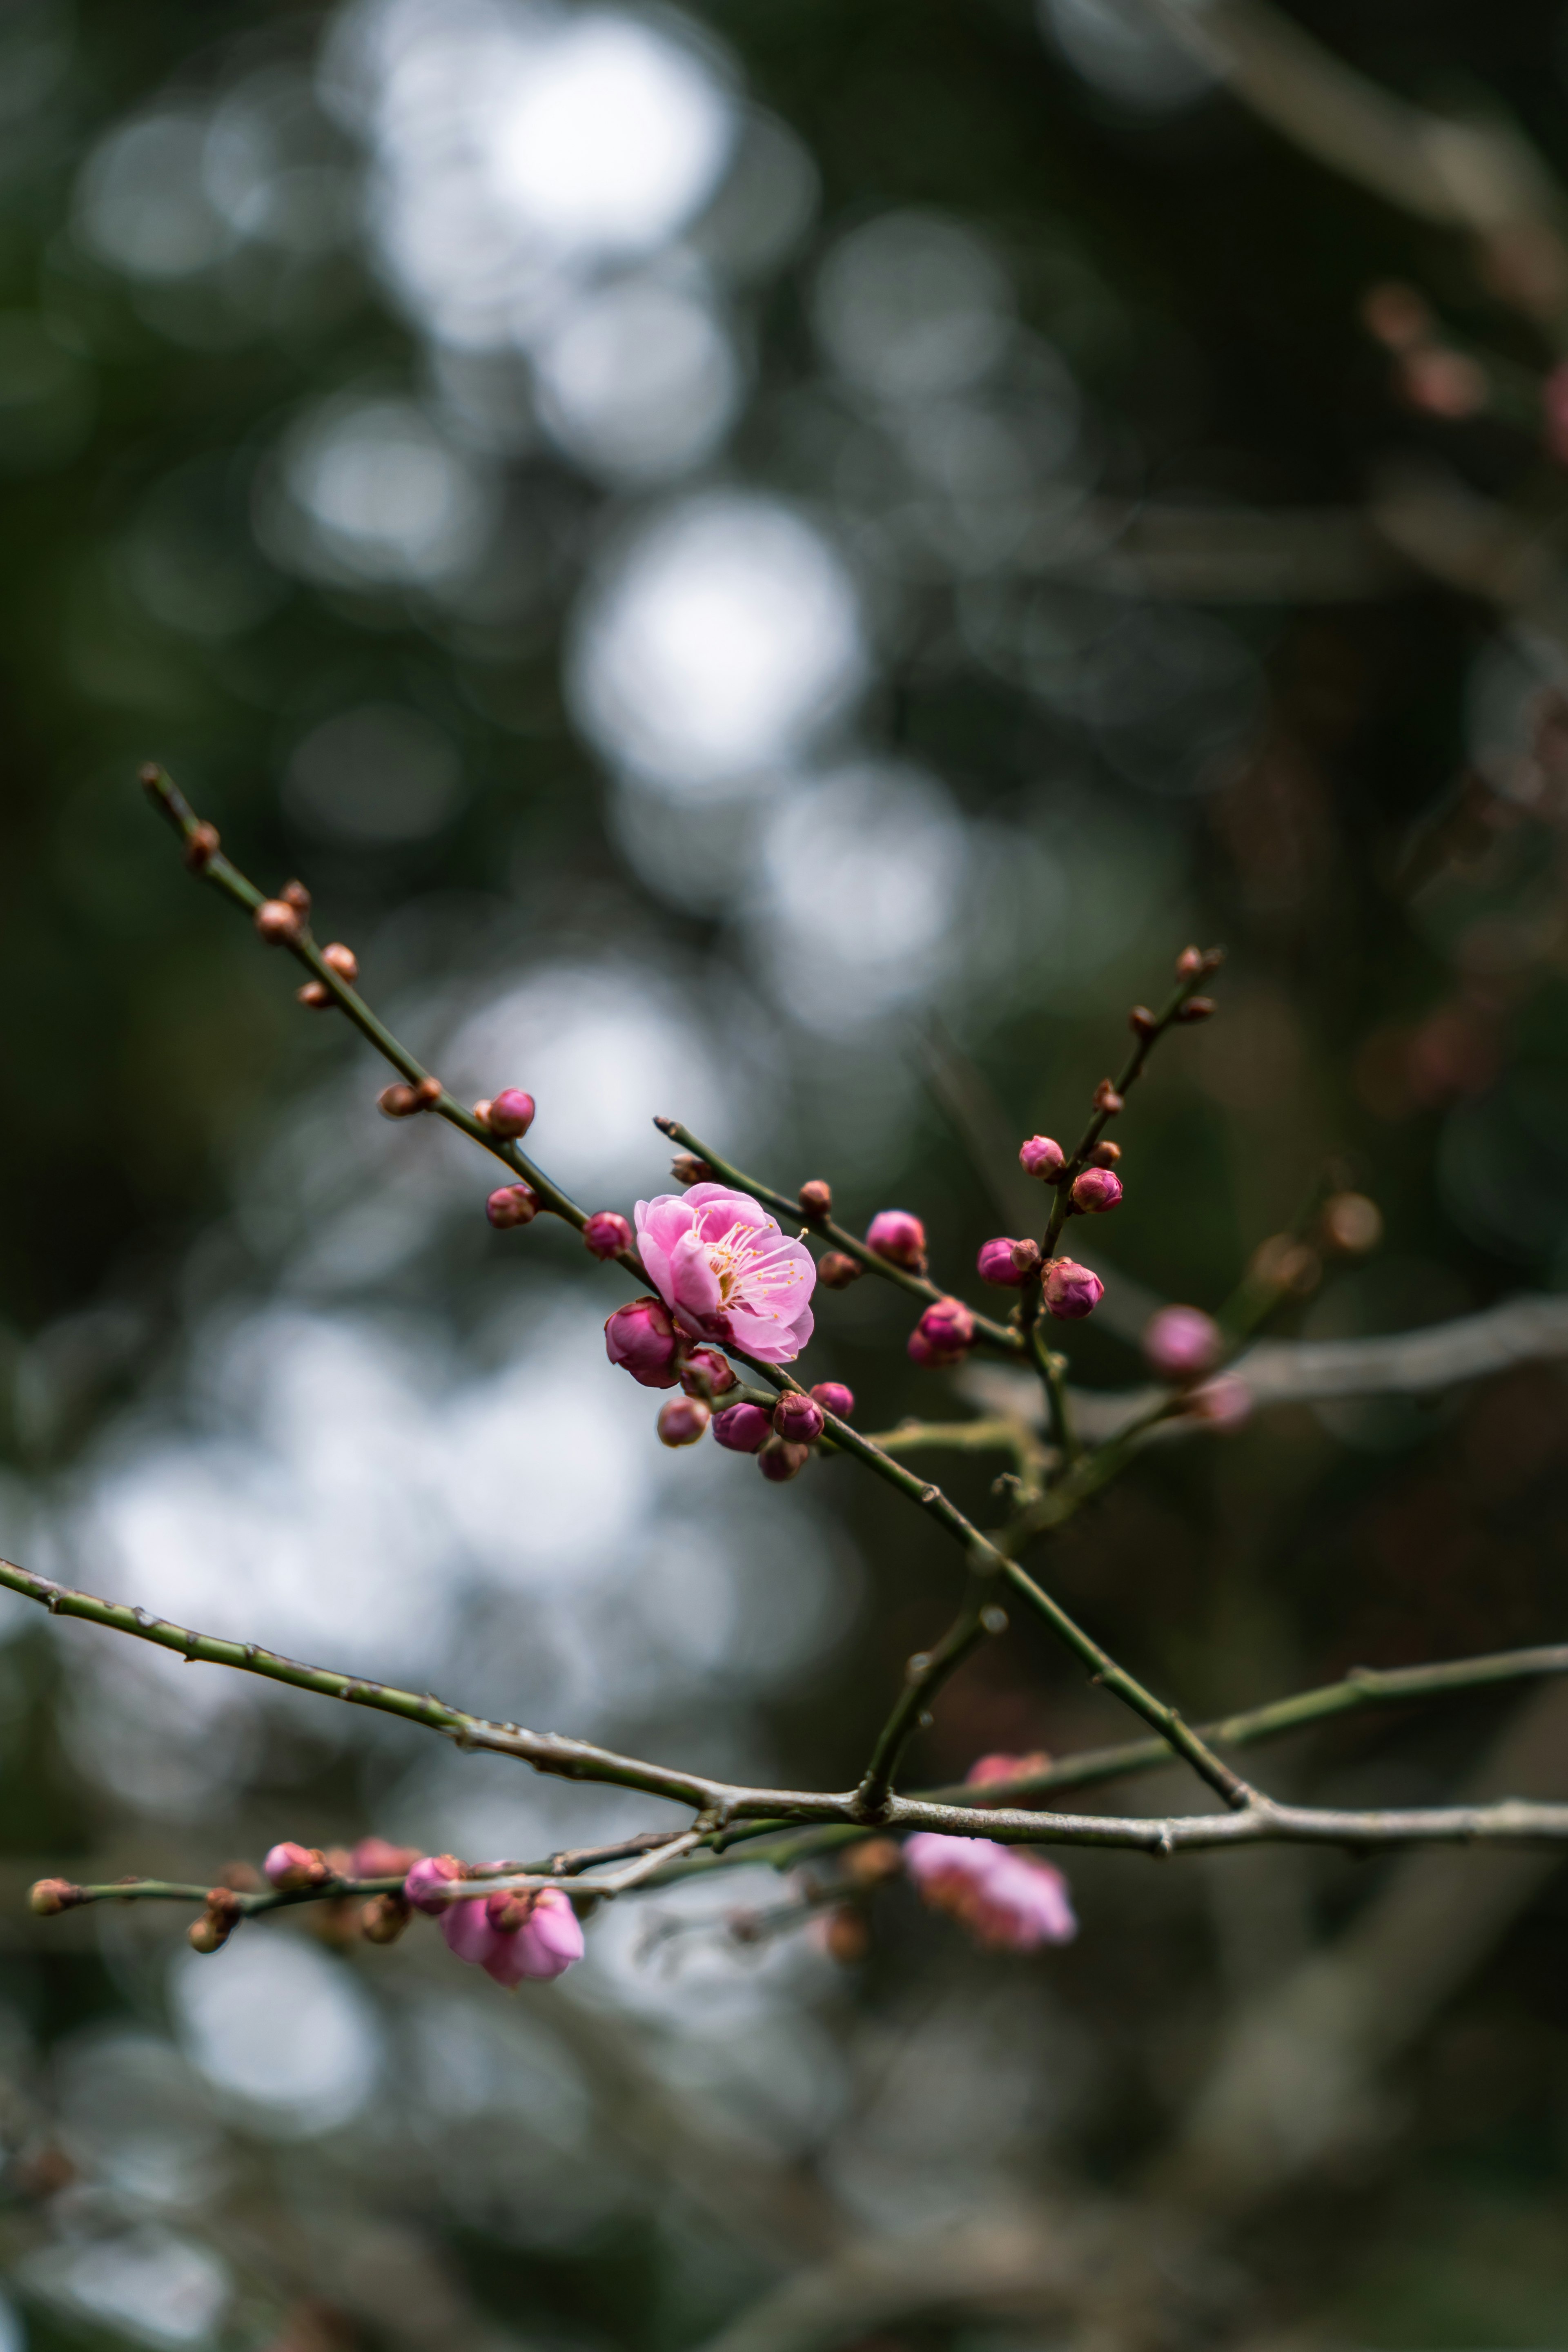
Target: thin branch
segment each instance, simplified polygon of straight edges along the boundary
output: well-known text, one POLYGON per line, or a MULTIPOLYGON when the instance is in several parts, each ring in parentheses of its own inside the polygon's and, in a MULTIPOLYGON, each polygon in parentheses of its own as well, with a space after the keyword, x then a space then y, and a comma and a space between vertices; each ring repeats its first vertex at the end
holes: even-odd
POLYGON ((1005 1612, 984 1599, 985 1587, 979 1586, 946 1635, 930 1652, 917 1653, 908 1660, 904 1687, 875 1744, 856 1797, 864 1819, 877 1822, 883 1812, 899 1764, 911 1738, 930 1722, 927 1707, 940 1688, 985 1640, 1006 1632, 1008 1621, 1005 1612))

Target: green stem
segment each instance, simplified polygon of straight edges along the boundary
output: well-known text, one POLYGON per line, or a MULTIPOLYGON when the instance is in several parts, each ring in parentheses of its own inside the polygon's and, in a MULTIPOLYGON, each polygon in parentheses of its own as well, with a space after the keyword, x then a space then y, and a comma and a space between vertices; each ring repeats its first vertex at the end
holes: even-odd
POLYGON ((1006 1612, 985 1601, 983 1586, 976 1590, 946 1634, 930 1652, 916 1654, 908 1663, 904 1688, 877 1739, 856 1796, 856 1807, 871 1821, 880 1817, 891 1794, 898 1765, 911 1738, 930 1721, 926 1707, 936 1693, 983 1641, 1007 1630, 1006 1612))

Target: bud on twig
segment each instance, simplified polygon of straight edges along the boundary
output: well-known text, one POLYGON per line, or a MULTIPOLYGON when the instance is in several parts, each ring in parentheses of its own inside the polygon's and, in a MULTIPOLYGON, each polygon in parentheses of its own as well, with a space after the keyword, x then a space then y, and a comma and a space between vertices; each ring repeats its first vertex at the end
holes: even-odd
POLYGON ((220 836, 216 827, 207 821, 198 821, 186 836, 183 854, 184 862, 191 872, 203 873, 220 849, 220 836))
POLYGON ((685 1394, 708 1403, 738 1386, 738 1377, 728 1360, 715 1349, 701 1348, 688 1355, 681 1370, 681 1385, 685 1394))
POLYGON ((199 1953, 211 1954, 221 1948, 232 1934, 242 1916, 239 1897, 231 1890, 218 1885, 208 1892, 205 1909, 187 1931, 187 1938, 192 1948, 199 1953))
POLYGON ((809 1392, 827 1412, 841 1420, 849 1418, 853 1412, 855 1401, 853 1393, 843 1382, 823 1381, 813 1385, 809 1392))
POLYGON ((1028 1283, 1038 1270, 1040 1261, 1039 1246, 1033 1240, 996 1237, 983 1244, 977 1255, 977 1268, 981 1279, 996 1286, 1019 1288, 1028 1283))
POLYGON ((697 1398, 684 1395, 671 1400, 662 1407, 657 1419, 657 1432, 661 1443, 670 1449, 680 1448, 696 1443, 707 1429, 711 1416, 709 1406, 697 1398))
POLYGON ((904 1210, 891 1209, 879 1212, 871 1222, 865 1238, 868 1248, 884 1261, 915 1273, 924 1273, 925 1266, 925 1234, 921 1219, 904 1210))
POLYGON ((359 1913, 360 1931, 366 1941, 378 1946, 390 1945, 401 1936, 411 1921, 413 1907, 401 1893, 384 1893, 371 1898, 363 1905, 359 1913))
POLYGON ((341 942, 332 942, 321 950, 322 960, 344 982, 351 984, 357 980, 359 973, 358 959, 353 950, 341 942))
POLYGON ((308 919, 311 910, 311 895, 308 887, 299 880, 294 879, 287 883, 277 894, 280 900, 289 906, 301 922, 308 919))
POLYGON ((303 1891, 322 1886, 329 1883, 335 1874, 319 1849, 308 1849, 294 1842, 284 1842, 274 1845, 263 1859, 263 1872, 270 1885, 281 1891, 303 1891))
POLYGON ((313 980, 304 984, 296 992, 297 1001, 303 1006, 312 1009, 328 1009, 336 1002, 327 986, 319 981, 313 980))
POLYGON ((720 1412, 713 1420, 713 1432, 716 1441, 724 1449, 756 1454, 768 1440, 772 1431, 769 1418, 763 1407, 748 1402, 742 1402, 720 1412))
POLYGON ((521 1089, 507 1087, 492 1099, 488 1107, 487 1122, 493 1133, 507 1139, 517 1139, 526 1134, 535 1117, 536 1109, 534 1098, 521 1089))
POLYGON ((805 1394, 789 1391, 780 1396, 772 1414, 772 1426, 777 1436, 797 1444, 810 1444, 821 1436, 825 1426, 822 1407, 816 1400, 805 1394))
POLYGON ((1203 996, 1193 996, 1178 1007, 1175 1017, 1178 1023, 1190 1024, 1203 1021, 1211 1017, 1218 1009, 1214 999, 1203 996))
POLYGON ((1066 1157, 1061 1146, 1054 1139, 1038 1135, 1026 1140, 1020 1148, 1019 1155, 1019 1164, 1028 1174, 1046 1182, 1052 1181, 1061 1172, 1065 1165, 1066 1157))
POLYGON ((1148 1008, 1142 1005, 1133 1007, 1129 1014, 1129 1025, 1134 1034, 1144 1038, 1153 1037, 1158 1027, 1157 1016, 1148 1008))
POLYGON ((377 1098, 377 1108, 389 1118, 406 1118, 428 1109, 439 1099, 443 1090, 439 1080, 428 1076, 414 1085, 395 1083, 383 1089, 377 1098))
POLYGON ((539 1208, 538 1199, 528 1185, 519 1182, 495 1190, 486 1200, 486 1215, 493 1228, 506 1230, 525 1225, 532 1222, 539 1208))
POLYGON ((784 1483, 797 1476, 810 1460, 810 1449, 807 1445, 786 1441, 775 1435, 769 1438, 758 1454, 758 1466, 764 1477, 772 1483, 784 1483))
POLYGON ((618 1213, 602 1210, 588 1217, 582 1229, 582 1238, 591 1254, 601 1261, 607 1261, 631 1247, 633 1236, 629 1222, 618 1213))
POLYGON ((1096 1088, 1092 1098, 1094 1109, 1108 1116, 1116 1116, 1124 1107, 1124 1097, 1116 1090, 1111 1079, 1107 1078, 1102 1080, 1096 1088))
POLYGON ((800 1189, 799 1202, 801 1215, 809 1221, 826 1217, 831 1210, 831 1189, 826 1180, 810 1180, 800 1189))
POLYGON ((1076 1208, 1087 1213, 1103 1213, 1115 1208, 1123 1199, 1124 1190, 1121 1179, 1109 1168, 1096 1165, 1085 1169, 1076 1179, 1071 1189, 1071 1200, 1076 1208))
POLYGON ((79 1886, 62 1878, 45 1878, 35 1883, 29 1893, 29 1907, 36 1916, 49 1916, 79 1904, 83 1899, 79 1886))
POLYGON ((1176 972, 1178 979, 1186 980, 1201 977, 1218 968, 1224 960, 1224 951, 1218 948, 1202 951, 1195 946, 1188 946, 1176 960, 1176 972))
POLYGON ((1362 1255, 1375 1248, 1382 1236, 1384 1226, 1383 1215, 1375 1202, 1364 1194, 1346 1191, 1333 1195, 1324 1206, 1322 1218, 1322 1236, 1332 1246, 1348 1255, 1362 1255))
POLYGON ((699 1182, 712 1181, 714 1172, 707 1163, 690 1152, 683 1151, 675 1156, 671 1164, 671 1174, 678 1182, 688 1186, 699 1182))
POLYGON ((300 926, 298 916, 295 908, 282 898, 264 901, 256 910, 253 919, 255 928, 263 940, 272 944, 291 942, 298 938, 300 926))
POLYGON ((1094 1144, 1088 1156, 1088 1165, 1102 1168, 1113 1168, 1118 1163, 1122 1156, 1122 1147, 1111 1139, 1105 1139, 1094 1144))
POLYGON ((862 1277, 865 1270, 858 1261, 840 1251, 829 1251, 823 1255, 818 1265, 818 1276, 823 1286, 832 1290, 844 1290, 862 1277))

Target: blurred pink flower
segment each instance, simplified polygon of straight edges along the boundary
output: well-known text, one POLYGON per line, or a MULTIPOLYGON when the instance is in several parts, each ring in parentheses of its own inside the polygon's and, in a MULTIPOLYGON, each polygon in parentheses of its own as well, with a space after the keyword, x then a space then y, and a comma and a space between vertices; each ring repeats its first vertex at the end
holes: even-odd
POLYGON ((1143 1335, 1143 1350, 1151 1369, 1167 1380, 1185 1381, 1197 1378, 1212 1369, 1223 1348, 1223 1335, 1214 1319, 1198 1308, 1178 1305, 1161 1308, 1151 1317, 1143 1335))
POLYGON ((462 1876, 462 1865, 451 1855, 426 1857, 410 1872, 404 1892, 415 1906, 436 1914, 444 1940, 457 1958, 485 1969, 496 1981, 510 1988, 525 1980, 549 1981, 584 1956, 583 1930, 567 1895, 556 1888, 476 1895, 446 1904, 440 1900, 441 1888, 462 1876))
POLYGON ((638 1247, 647 1274, 681 1328, 695 1338, 729 1341, 761 1361, 792 1361, 810 1339, 814 1322, 809 1302, 816 1278, 816 1265, 806 1244, 788 1238, 756 1201, 718 1182, 701 1182, 683 1195, 663 1195, 635 1206, 638 1247))
POLYGON ((986 1949, 1029 1951, 1073 1939, 1078 1927, 1064 1876, 1051 1865, 986 1839, 956 1837, 919 1832, 904 1843, 904 1865, 927 1904, 958 1919, 986 1949))

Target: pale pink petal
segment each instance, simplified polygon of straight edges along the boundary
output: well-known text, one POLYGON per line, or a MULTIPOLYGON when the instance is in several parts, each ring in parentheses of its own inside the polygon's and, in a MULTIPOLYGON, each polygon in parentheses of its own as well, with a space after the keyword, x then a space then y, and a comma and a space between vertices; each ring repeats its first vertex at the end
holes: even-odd
POLYGON ((440 1919, 441 1932, 448 1946, 459 1958, 475 1965, 486 1966, 498 1942, 497 1933, 487 1921, 486 1900, 479 1898, 456 1901, 446 1907, 440 1919))

